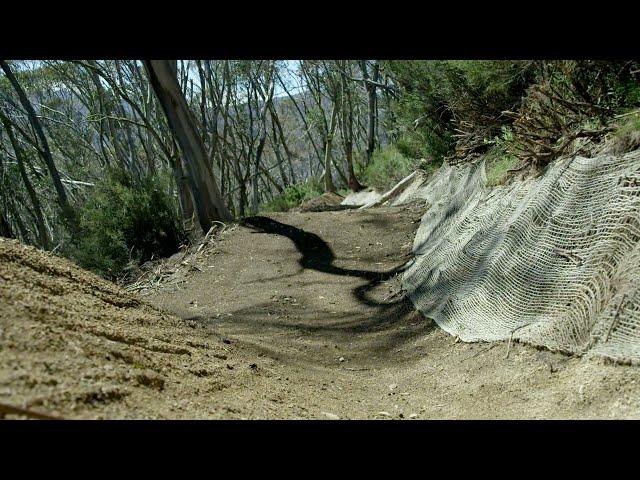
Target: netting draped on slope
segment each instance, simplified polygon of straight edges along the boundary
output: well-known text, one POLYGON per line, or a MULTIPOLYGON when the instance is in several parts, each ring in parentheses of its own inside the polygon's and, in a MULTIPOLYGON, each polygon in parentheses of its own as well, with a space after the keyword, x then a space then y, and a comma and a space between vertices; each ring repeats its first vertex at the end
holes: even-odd
POLYGON ((445 165, 427 181, 397 198, 394 203, 399 204, 418 199, 426 201, 427 207, 414 242, 414 261, 404 275, 403 283, 416 307, 426 316, 434 319, 443 329, 465 341, 487 341, 516 338, 553 349, 580 354, 592 352, 619 360, 640 362, 640 151, 621 156, 607 155, 589 159, 580 157, 556 161, 542 177, 491 189, 487 188, 483 162, 455 168, 445 165))

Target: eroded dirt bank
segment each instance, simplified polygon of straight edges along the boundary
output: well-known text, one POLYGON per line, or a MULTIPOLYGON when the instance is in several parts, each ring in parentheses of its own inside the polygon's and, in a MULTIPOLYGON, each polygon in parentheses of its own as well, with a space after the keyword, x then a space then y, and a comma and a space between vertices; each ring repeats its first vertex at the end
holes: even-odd
POLYGON ((253 218, 224 232, 202 255, 186 277, 142 292, 140 301, 64 261, 28 251, 39 260, 27 262, 14 258, 22 247, 8 241, 0 242, 0 315, 0 402, 16 404, 72 418, 575 418, 640 418, 640 369, 569 357, 519 344, 467 344, 457 341, 415 311, 400 289, 399 270, 411 256, 411 245, 422 211, 415 206, 369 210, 279 214, 253 218), (146 302, 167 313, 159 313, 146 302))

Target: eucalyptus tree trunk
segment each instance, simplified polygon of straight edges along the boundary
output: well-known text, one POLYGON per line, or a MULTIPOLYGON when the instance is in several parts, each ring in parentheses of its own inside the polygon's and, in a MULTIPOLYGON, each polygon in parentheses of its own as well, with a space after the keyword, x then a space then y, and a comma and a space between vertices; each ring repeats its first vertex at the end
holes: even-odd
POLYGON ((20 175, 23 181, 33 208, 34 212, 36 227, 38 234, 40 246, 45 249, 49 249, 51 245, 50 239, 46 228, 41 204, 39 200, 36 192, 27 174, 24 162, 24 155, 22 150, 13 133, 12 128, 6 117, 0 111, 0 119, 7 133, 14 151, 20 175))
POLYGON ((324 162, 325 173, 324 174, 324 182, 325 192, 335 192, 336 188, 333 182, 331 170, 332 150, 333 139, 337 121, 337 114, 338 106, 334 104, 332 111, 330 124, 326 139, 324 162))
MULTIPOLYGON (((8 199, 3 196, 8 192, 0 191, 0 237, 11 238, 15 238, 11 225, 7 216, 7 207, 8 199)), ((0 173, 3 169, 2 159, 0 159, 0 173)))
POLYGON ((14 235, 10 225, 6 217, 5 216, 4 212, 0 211, 0 235, 1 237, 10 238, 14 238, 14 235))
POLYGON ((232 217, 220 194, 208 160, 205 148, 193 117, 177 79, 176 74, 175 62, 164 60, 151 60, 144 62, 154 91, 163 109, 172 132, 176 139, 184 158, 184 163, 199 221, 204 232, 208 231, 213 221, 231 221, 232 217))
POLYGON ((21 104, 25 110, 30 124, 35 132, 38 139, 38 152, 47 166, 53 182, 57 195, 57 199, 70 230, 74 233, 78 231, 77 219, 73 210, 70 204, 58 170, 55 164, 45 135, 40 122, 35 111, 24 90, 17 80, 8 64, 4 60, 0 60, 0 65, 17 94, 21 104))
POLYGON ((20 195, 15 198, 11 198, 8 204, 12 217, 18 228, 20 235, 20 240, 24 243, 31 245, 34 244, 29 231, 22 220, 18 210, 17 204, 23 204, 23 200, 20 195))
POLYGON ((347 75, 345 70, 346 66, 346 62, 342 62, 340 70, 341 90, 341 98, 342 102, 341 109, 342 116, 341 120, 341 131, 347 166, 348 174, 348 186, 353 192, 357 192, 363 189, 355 174, 353 162, 353 102, 350 89, 347 80, 347 75))
MULTIPOLYGON (((288 146, 280 120, 276 109, 272 103, 270 106, 271 113, 272 125, 276 128, 282 145, 287 157, 290 175, 292 184, 296 183, 295 175, 292 164, 293 160, 293 154, 288 146)), ((275 130, 274 131, 274 141, 276 141, 275 130)))
MULTIPOLYGON (((280 150, 280 146, 275 127, 272 122, 272 135, 273 133, 272 142, 272 148, 275 155, 281 179, 285 188, 290 184, 285 171, 283 163, 283 159, 280 150)), ((289 158, 289 165, 291 165, 291 162, 289 158)))
MULTIPOLYGON (((98 97, 98 103, 101 113, 104 113, 106 120, 106 126, 109 132, 109 136, 111 143, 113 146, 113 152, 118 164, 121 168, 125 168, 126 164, 125 156, 117 134, 116 129, 113 123, 112 112, 105 92, 97 72, 91 70, 91 78, 96 88, 96 93, 98 97)), ((100 122, 103 129, 105 120, 105 119, 103 118, 100 122)), ((101 130, 100 141, 102 144, 104 140, 101 130)))
MULTIPOLYGON (((253 213, 257 213, 259 206, 259 197, 258 180, 260 169, 260 165, 268 133, 267 128, 267 115, 273 98, 275 83, 273 76, 273 71, 276 65, 271 65, 271 72, 269 72, 267 79, 267 91, 265 92, 260 87, 260 94, 263 105, 259 113, 259 126, 260 136, 258 145, 256 150, 256 154, 254 164, 253 194, 252 209, 253 213)), ((258 79, 255 79, 256 85, 256 89, 258 89, 258 79)))
POLYGON ((190 189, 188 183, 188 179, 185 175, 179 155, 176 156, 172 164, 175 181, 177 186, 179 203, 183 224, 183 228, 189 233, 187 234, 195 233, 195 213, 190 189))
POLYGON ((368 120, 367 137, 366 164, 368 165, 375 149, 376 128, 377 110, 377 90, 375 82, 376 82, 379 70, 379 65, 376 61, 373 66, 372 78, 370 77, 367 65, 365 60, 360 61, 360 66, 363 76, 363 80, 368 96, 368 120))
POLYGON ((266 133, 262 133, 256 150, 256 154, 253 166, 252 191, 252 198, 251 209, 252 213, 257 214, 259 209, 260 198, 259 191, 259 181, 260 163, 266 140, 266 133))
MULTIPOLYGON (((294 106, 304 126, 304 129, 317 158, 322 161, 322 155, 319 149, 314 140, 313 136, 311 132, 311 128, 306 119, 307 115, 303 112, 295 98, 289 91, 287 88, 286 83, 276 71, 277 76, 280 81, 280 85, 283 89, 294 106)), ((311 161, 311 156, 309 166, 310 170, 310 174, 313 175, 313 165, 311 161)))

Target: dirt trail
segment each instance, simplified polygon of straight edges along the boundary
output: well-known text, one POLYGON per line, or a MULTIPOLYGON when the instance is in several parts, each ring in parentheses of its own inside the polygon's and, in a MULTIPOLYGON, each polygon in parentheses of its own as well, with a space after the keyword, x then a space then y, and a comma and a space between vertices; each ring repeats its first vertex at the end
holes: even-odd
POLYGON ((227 230, 204 251, 192 272, 179 283, 168 283, 143 293, 143 302, 63 260, 5 241, 0 243, 0 402, 72 418, 527 418, 640 418, 640 368, 570 357, 514 343, 509 349, 506 343, 463 344, 417 313, 401 291, 399 273, 411 254, 411 245, 422 211, 415 207, 280 214, 252 218, 227 230))
POLYGON ((234 369, 254 371, 251 385, 232 382, 207 401, 229 405, 229 416, 249 418, 525 418, 640 417, 640 372, 634 367, 608 365, 599 360, 582 360, 514 343, 506 359, 507 343, 465 344, 457 341, 414 310, 409 300, 401 293, 399 269, 411 256, 412 241, 422 213, 418 206, 354 211, 276 214, 252 219, 220 238, 203 267, 180 288, 168 287, 147 297, 152 303, 179 316, 208 324, 211 330, 231 340, 234 369))

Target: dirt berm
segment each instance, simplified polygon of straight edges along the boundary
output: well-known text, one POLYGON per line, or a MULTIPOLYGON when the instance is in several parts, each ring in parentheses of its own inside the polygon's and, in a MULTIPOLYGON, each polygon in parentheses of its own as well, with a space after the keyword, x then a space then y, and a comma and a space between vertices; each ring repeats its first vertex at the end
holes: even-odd
MULTIPOLYGON (((171 410, 198 395, 220 388, 220 371, 226 370, 228 349, 221 339, 208 334, 204 339, 197 322, 187 322, 160 312, 114 285, 76 266, 68 261, 23 245, 16 241, 0 238, 0 411, 10 418, 11 407, 54 416, 89 418, 124 417, 142 418, 171 416, 171 410)), ((194 418, 209 413, 205 410, 191 413, 194 418)))

